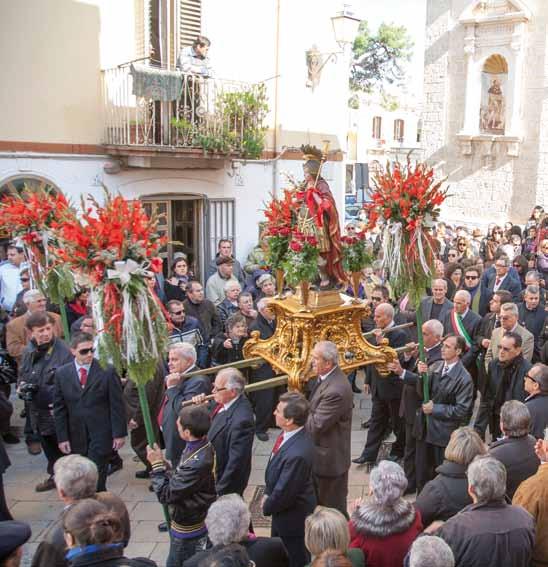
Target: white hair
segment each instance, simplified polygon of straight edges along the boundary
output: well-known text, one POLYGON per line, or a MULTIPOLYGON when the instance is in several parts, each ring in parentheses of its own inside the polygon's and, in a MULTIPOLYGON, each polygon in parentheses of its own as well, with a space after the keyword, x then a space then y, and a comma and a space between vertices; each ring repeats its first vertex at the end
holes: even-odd
POLYGON ((45 298, 44 294, 39 290, 37 289, 33 289, 25 292, 23 296, 23 302, 28 305, 29 303, 45 298))
POLYGON ((229 390, 235 391, 239 394, 243 393, 245 386, 245 379, 242 373, 238 369, 232 368, 227 368, 220 371, 217 375, 219 377, 224 378, 226 377, 225 387, 229 390))
POLYGON ((95 497, 98 477, 98 470, 96 464, 86 457, 76 454, 72 454, 59 458, 54 465, 54 471, 55 481, 57 489, 63 492, 65 496, 73 500, 80 500, 95 497))
POLYGON ((450 547, 441 537, 435 536, 430 536, 426 535, 417 538, 413 543, 410 549, 409 556, 409 567, 454 567, 455 561, 453 553, 450 547))
POLYGON ((168 348, 168 352, 175 351, 180 351, 180 356, 186 360, 190 361, 194 364, 196 362, 197 356, 196 350, 194 346, 188 343, 180 342, 171 344, 168 348))
POLYGON ((455 298, 458 296, 464 298, 467 304, 469 305, 471 302, 471 295, 468 291, 464 290, 460 290, 456 292, 455 297, 455 298))
POLYGON ((507 475, 505 467, 500 461, 490 456, 477 456, 468 467, 467 471, 468 483, 480 503, 485 503, 493 501, 502 500, 506 492, 506 487, 507 475))
POLYGON ((320 341, 314 345, 320 355, 326 362, 331 362, 335 367, 339 362, 339 353, 336 344, 330 341, 320 341))
POLYGON ((224 286, 224 291, 225 293, 233 289, 238 288, 241 290, 241 286, 238 281, 230 280, 226 282, 224 286))
POLYGON ((432 285, 443 285, 446 291, 447 289, 447 282, 442 278, 437 278, 433 280, 432 285))
POLYGON ((501 312, 503 311, 507 313, 509 313, 515 316, 515 317, 519 317, 519 311, 517 305, 513 303, 505 303, 501 305, 501 312))
POLYGON ((440 338, 443 336, 444 332, 444 328, 442 323, 438 320, 434 319, 429 319, 431 320, 426 321, 423 326, 430 330, 434 335, 440 338))
POLYGON ((377 306, 375 311, 379 311, 387 316, 392 320, 393 320, 394 316, 395 313, 394 308, 391 304, 387 303, 382 303, 377 306))
POLYGON ((242 497, 237 494, 230 494, 219 497, 210 507, 205 518, 205 522, 208 532, 208 536, 213 545, 227 545, 231 543, 237 543, 243 540, 247 535, 251 517, 249 509, 242 497))
POLYGON ((269 298, 262 297, 257 303, 257 310, 261 311, 266 308, 267 308, 270 301, 269 298))
POLYGON ((408 482, 402 467, 396 463, 388 460, 382 460, 371 472, 369 482, 373 498, 378 505, 385 506, 391 506, 402 497, 407 487, 408 482))

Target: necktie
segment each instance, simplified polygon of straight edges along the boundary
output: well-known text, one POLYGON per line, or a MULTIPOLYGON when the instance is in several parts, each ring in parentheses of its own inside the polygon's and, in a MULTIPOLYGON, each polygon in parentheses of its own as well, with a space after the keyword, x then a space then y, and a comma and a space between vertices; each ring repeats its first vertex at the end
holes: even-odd
POLYGON ((444 365, 442 373, 442 377, 447 375, 449 371, 448 367, 445 365, 444 365))
POLYGON ((497 287, 499 286, 501 282, 501 278, 496 278, 495 285, 497 287))
POLYGON ((79 373, 80 377, 79 378, 82 389, 83 388, 85 387, 87 381, 88 373, 86 369, 87 368, 81 367, 79 369, 79 373))
POLYGON ((276 441, 273 447, 272 452, 273 455, 277 454, 282 444, 283 440, 283 433, 281 433, 276 440, 276 441))
POLYGON ((157 418, 157 422, 160 429, 162 429, 163 416, 166 404, 167 404, 168 399, 167 395, 165 395, 160 409, 157 418))
POLYGON ((213 410, 211 416, 211 418, 215 417, 224 407, 224 405, 219 403, 218 403, 213 410))

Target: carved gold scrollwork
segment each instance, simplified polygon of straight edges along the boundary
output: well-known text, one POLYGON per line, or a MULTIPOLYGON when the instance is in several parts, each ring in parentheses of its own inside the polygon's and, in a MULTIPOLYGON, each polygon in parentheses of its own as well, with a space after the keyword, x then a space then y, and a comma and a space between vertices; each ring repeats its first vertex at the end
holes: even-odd
POLYGON ((251 337, 244 346, 244 354, 246 358, 261 357, 281 373, 289 376, 289 388, 301 390, 312 374, 311 361, 312 349, 317 342, 325 340, 332 341, 338 346, 340 357, 340 366, 345 372, 369 364, 375 364, 381 375, 388 375, 386 365, 397 357, 396 352, 388 346, 388 340, 384 339, 379 346, 373 346, 363 338, 361 330, 361 319, 367 316, 369 308, 362 304, 338 305, 331 305, 323 307, 313 307, 303 312, 301 304, 292 297, 281 300, 275 299, 268 304, 276 315, 277 327, 273 336, 265 340, 260 340, 258 331, 252 332, 251 337))

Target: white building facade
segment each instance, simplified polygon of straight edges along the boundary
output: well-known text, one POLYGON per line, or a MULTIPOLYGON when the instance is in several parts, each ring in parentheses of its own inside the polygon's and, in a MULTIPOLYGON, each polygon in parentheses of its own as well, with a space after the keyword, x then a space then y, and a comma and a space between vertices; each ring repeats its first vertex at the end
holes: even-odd
POLYGON ((535 205, 548 206, 548 105, 544 94, 548 76, 548 58, 546 28, 548 21, 548 4, 542 0, 428 0, 425 57, 424 104, 422 119, 422 136, 425 159, 437 168, 438 173, 448 179, 450 196, 443 208, 443 216, 451 222, 485 225, 491 222, 502 223, 507 220, 523 224, 535 205))
POLYGON ((348 124, 348 61, 346 55, 328 59, 329 53, 342 52, 334 37, 331 18, 337 14, 337 2, 275 0, 221 2, 217 0, 23 0, 3 4, 0 26, 5 47, 0 57, 5 77, 14 79, 8 88, 0 89, 0 189, 20 189, 23 183, 49 184, 77 203, 84 193, 100 198, 103 186, 128 198, 139 198, 166 215, 164 230, 175 243, 165 252, 168 258, 179 248, 189 253, 199 276, 215 251, 218 238, 233 238, 237 257, 243 261, 258 240, 258 227, 264 203, 284 185, 280 172, 288 171, 302 178, 300 144, 322 145, 329 140, 329 157, 323 170, 342 212, 344 208, 345 165, 348 124), (131 95, 128 77, 132 60, 147 65, 156 57, 163 68, 174 69, 177 52, 199 33, 212 39, 210 53, 216 86, 265 84, 268 103, 266 145, 259 159, 247 159, 174 142, 170 119, 180 103, 142 101, 131 95), (326 62, 314 90, 307 85, 307 51, 316 46, 326 62))

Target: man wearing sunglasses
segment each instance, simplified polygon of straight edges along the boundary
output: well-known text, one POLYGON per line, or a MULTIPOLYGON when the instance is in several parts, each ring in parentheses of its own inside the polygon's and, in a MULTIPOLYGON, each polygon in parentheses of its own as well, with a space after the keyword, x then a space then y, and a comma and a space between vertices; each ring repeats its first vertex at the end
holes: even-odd
POLYGON ((537 439, 543 438, 548 427, 548 366, 541 363, 536 363, 524 377, 524 388, 527 393, 527 397, 525 400, 526 405, 529 410, 531 417, 531 434, 537 439))
POLYGON ((489 311, 489 302, 492 297, 494 292, 501 290, 508 290, 512 295, 513 302, 518 302, 521 292, 521 284, 516 270, 511 265, 510 259, 505 255, 501 255, 495 259, 494 265, 487 269, 482 278, 482 283, 479 310, 480 315, 483 316, 489 311))
POLYGON ((70 344, 73 361, 57 369, 55 377, 56 386, 53 410, 58 441, 61 452, 65 454, 78 454, 86 456, 96 464, 99 472, 97 491, 105 491, 108 463, 113 450, 118 451, 124 444, 127 433, 127 423, 121 383, 120 379, 112 366, 103 369, 94 357, 94 344, 93 337, 86 333, 77 333, 72 338, 70 344))

